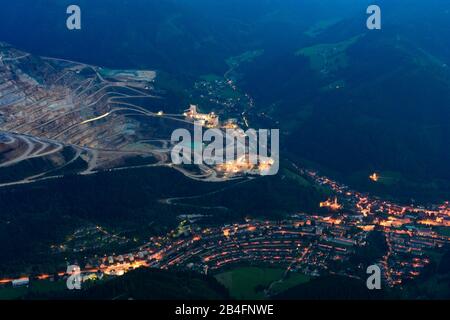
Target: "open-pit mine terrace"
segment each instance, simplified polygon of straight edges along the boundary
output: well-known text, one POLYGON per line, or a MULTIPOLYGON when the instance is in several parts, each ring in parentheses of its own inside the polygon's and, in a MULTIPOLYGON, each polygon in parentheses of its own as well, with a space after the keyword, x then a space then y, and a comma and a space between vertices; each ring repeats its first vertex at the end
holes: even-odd
MULTIPOLYGON (((125 159, 133 157, 140 160, 133 162, 135 166, 171 166, 169 156, 171 146, 170 137, 173 129, 192 125, 183 115, 171 114, 161 114, 160 109, 164 104, 164 92, 156 88, 157 73, 153 71, 129 70, 113 70, 61 59, 38 57, 20 51, 4 43, 0 43, 0 187, 33 182, 63 176, 66 172, 82 174, 88 174, 103 170, 117 170, 127 168, 125 159)), ((215 171, 205 166, 200 166, 196 172, 191 172, 185 168, 175 168, 191 178, 200 179, 217 180, 215 171)))

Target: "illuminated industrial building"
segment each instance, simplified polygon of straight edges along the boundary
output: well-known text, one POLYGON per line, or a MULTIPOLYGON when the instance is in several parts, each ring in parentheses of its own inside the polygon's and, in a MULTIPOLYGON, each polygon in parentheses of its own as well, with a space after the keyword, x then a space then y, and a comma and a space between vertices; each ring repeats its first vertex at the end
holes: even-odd
POLYGON ((337 197, 335 197, 333 202, 331 199, 327 199, 326 201, 322 202, 320 202, 320 207, 323 208, 328 208, 334 211, 336 211, 342 209, 342 205, 338 203, 337 197))

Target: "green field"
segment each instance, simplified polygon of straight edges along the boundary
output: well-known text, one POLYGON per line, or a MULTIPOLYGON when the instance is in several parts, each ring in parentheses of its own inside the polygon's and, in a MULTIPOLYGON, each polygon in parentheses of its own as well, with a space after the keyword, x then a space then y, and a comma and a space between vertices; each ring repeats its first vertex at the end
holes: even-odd
POLYGON ((21 297, 27 293, 28 289, 27 287, 22 287, 14 288, 11 286, 6 286, 8 287, 4 287, 0 288, 0 300, 12 300, 17 299, 21 297))
POLYGON ((250 62, 254 60, 256 58, 260 56, 264 53, 264 50, 256 50, 252 51, 247 51, 243 53, 240 55, 231 57, 226 60, 226 63, 231 67, 236 67, 245 62, 250 62))
POLYGON ((239 299, 265 299, 264 289, 266 289, 273 283, 270 292, 273 294, 277 294, 295 286, 309 281, 311 279, 307 276, 299 273, 292 273, 283 280, 278 282, 282 277, 286 269, 276 268, 252 267, 241 267, 218 274, 214 277, 228 289, 232 298, 239 299))
POLYGON ((54 282, 46 280, 40 281, 34 281, 27 287, 19 287, 15 288, 9 285, 4 287, 0 288, 0 300, 11 300, 18 299, 28 294, 43 294, 48 293, 59 292, 67 290, 66 283, 65 281, 56 281, 54 282))
POLYGON ((237 299, 263 299, 265 298, 263 290, 269 286, 273 282, 281 278, 285 269, 249 267, 242 267, 233 270, 224 272, 216 275, 216 279, 226 287, 230 292, 231 297, 237 299))
POLYGON ((315 37, 318 35, 322 32, 326 30, 334 24, 338 23, 338 22, 342 20, 335 18, 334 19, 322 20, 319 21, 312 26, 306 31, 305 30, 305 34, 311 37, 315 37))
POLYGON ((206 75, 202 75, 200 78, 206 81, 211 82, 224 80, 222 79, 224 78, 215 74, 204 74, 206 75))
POLYGON ((277 294, 291 288, 300 284, 308 282, 310 279, 310 277, 306 275, 299 273, 291 273, 287 278, 282 281, 276 283, 272 286, 271 290, 271 294, 277 294))
POLYGON ((301 49, 296 52, 296 55, 301 55, 306 57, 310 59, 310 64, 313 69, 317 71, 334 71, 348 66, 348 57, 346 51, 349 47, 359 40, 362 37, 359 35, 348 39, 348 40, 336 43, 330 43, 318 44, 310 47, 306 47, 301 49))

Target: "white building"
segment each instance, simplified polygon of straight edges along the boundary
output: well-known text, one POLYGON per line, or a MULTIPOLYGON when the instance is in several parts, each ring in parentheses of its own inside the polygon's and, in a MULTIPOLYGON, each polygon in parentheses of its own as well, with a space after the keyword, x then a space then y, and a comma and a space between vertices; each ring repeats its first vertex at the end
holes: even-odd
POLYGON ((24 278, 16 279, 12 281, 12 286, 15 287, 28 286, 29 282, 29 278, 27 277, 24 278))

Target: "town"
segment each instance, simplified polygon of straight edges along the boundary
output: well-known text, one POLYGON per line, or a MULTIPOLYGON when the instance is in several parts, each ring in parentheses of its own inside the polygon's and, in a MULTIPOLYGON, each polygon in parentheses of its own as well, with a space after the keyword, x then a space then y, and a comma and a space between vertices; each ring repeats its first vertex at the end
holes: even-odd
MULTIPOLYGON (((450 226, 450 202, 426 207, 409 205, 403 206, 354 191, 348 187, 312 171, 300 170, 318 184, 331 189, 336 195, 334 200, 329 199, 319 204, 318 208, 329 212, 318 214, 297 213, 281 221, 272 221, 249 218, 240 223, 233 223, 220 226, 201 226, 196 222, 203 217, 195 215, 181 217, 178 228, 163 236, 151 237, 148 242, 129 252, 115 255, 106 255, 99 258, 91 257, 86 260, 82 269, 84 279, 94 280, 105 276, 120 276, 131 270, 142 267, 166 269, 177 268, 187 269, 206 274, 213 274, 240 264, 251 265, 265 265, 285 268, 285 277, 291 273, 299 273, 313 277, 329 274, 360 278, 367 265, 347 263, 359 249, 366 246, 369 234, 375 230, 383 234, 387 245, 387 250, 377 263, 382 267, 383 279, 388 286, 395 286, 418 277, 430 262, 433 251, 450 244, 450 236, 446 228, 450 226)), ((55 277, 51 273, 0 280, 0 284, 18 286, 27 285, 31 279, 38 281, 55 277)), ((55 276, 68 277, 63 270, 55 276)), ((266 295, 270 296, 273 292, 268 289, 266 295)))

